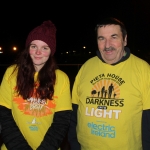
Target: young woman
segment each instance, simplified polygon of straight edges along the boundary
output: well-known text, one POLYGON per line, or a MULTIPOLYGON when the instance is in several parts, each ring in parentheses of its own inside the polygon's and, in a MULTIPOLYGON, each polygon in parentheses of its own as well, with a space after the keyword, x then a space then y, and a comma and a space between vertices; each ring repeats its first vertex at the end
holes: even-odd
POLYGON ((70 88, 70 84, 68 76, 62 71, 58 69, 56 64, 53 58, 56 48, 56 28, 54 24, 49 20, 44 22, 39 26, 33 29, 29 34, 26 40, 26 45, 25 49, 16 61, 16 63, 7 68, 1 83, 0 92, 0 122, 2 127, 1 134, 2 139, 4 144, 2 145, 1 150, 55 150, 59 149, 61 143, 67 132, 70 121, 70 116, 72 109, 71 103, 70 88))

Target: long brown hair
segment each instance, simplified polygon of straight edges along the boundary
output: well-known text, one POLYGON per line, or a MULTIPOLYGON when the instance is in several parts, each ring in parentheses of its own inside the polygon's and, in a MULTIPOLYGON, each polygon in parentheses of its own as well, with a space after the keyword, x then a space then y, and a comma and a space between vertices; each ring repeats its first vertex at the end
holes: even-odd
MULTIPOLYGON (((35 73, 36 72, 31 58, 29 54, 29 47, 27 47, 19 56, 19 57, 15 62, 16 66, 13 72, 17 71, 17 76, 16 87, 18 94, 22 96, 25 99, 30 98, 32 95, 34 91, 35 85, 34 77, 35 73)), ((50 56, 46 63, 45 64, 38 73, 38 75, 37 80, 39 81, 39 85, 36 90, 36 94, 35 92, 37 98, 46 99, 52 99, 52 97, 54 93, 54 87, 56 78, 55 71, 57 69, 57 65, 53 56, 50 55, 50 56)))

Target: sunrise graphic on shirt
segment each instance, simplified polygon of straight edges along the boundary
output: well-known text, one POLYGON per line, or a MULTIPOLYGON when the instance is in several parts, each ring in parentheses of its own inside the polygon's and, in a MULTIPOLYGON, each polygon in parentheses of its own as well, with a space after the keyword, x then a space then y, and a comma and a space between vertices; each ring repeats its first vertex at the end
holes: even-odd
POLYGON ((93 87, 91 91, 91 97, 95 97, 106 98, 119 98, 120 96, 120 89, 117 83, 111 80, 100 80, 100 81, 96 83, 93 87))
MULTIPOLYGON (((53 96, 53 100, 45 99, 36 98, 36 96, 34 96, 34 93, 32 97, 25 100, 20 96, 19 97, 17 93, 15 93, 14 96, 13 101, 18 105, 18 109, 22 112, 27 115, 36 116, 34 117, 39 117, 46 116, 52 114, 53 111, 51 110, 54 109, 56 106, 55 99, 57 99, 57 96, 53 96)), ((16 91, 16 88, 14 88, 14 91, 16 91)))
POLYGON ((50 114, 52 114, 51 108, 52 109, 54 109, 56 106, 55 102, 53 101, 55 100, 44 100, 34 99, 33 97, 29 98, 31 99, 25 100, 21 97, 14 97, 14 99, 13 99, 16 104, 18 105, 18 109, 20 109, 24 114, 29 115, 35 116, 38 117, 46 116, 50 114))

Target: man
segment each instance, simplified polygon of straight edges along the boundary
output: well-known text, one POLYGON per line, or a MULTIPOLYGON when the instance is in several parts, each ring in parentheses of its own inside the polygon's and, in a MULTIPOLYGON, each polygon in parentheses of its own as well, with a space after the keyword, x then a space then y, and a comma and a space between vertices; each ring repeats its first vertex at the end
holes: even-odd
MULTIPOLYGON (((99 23, 96 27, 98 49, 97 56, 93 57, 83 64, 76 77, 73 87, 72 96, 73 110, 70 127, 68 135, 68 139, 72 150, 142 150, 141 127, 142 114, 143 114, 143 125, 144 129, 143 132, 147 133, 148 129, 148 125, 144 124, 147 120, 150 110, 150 68, 148 63, 130 53, 130 50, 127 46, 127 32, 123 23, 115 18, 106 18, 99 23), (103 87, 106 91, 104 97, 98 95, 98 91, 102 90, 103 87)), ((146 135, 143 139, 143 148, 148 150, 148 143, 144 139, 150 135, 146 135)))

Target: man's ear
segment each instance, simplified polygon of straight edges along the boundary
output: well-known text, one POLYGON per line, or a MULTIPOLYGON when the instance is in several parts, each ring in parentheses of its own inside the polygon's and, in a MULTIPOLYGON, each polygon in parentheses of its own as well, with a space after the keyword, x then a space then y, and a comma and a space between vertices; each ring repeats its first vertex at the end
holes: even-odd
POLYGON ((128 45, 127 44, 127 34, 124 39, 124 46, 128 45))

